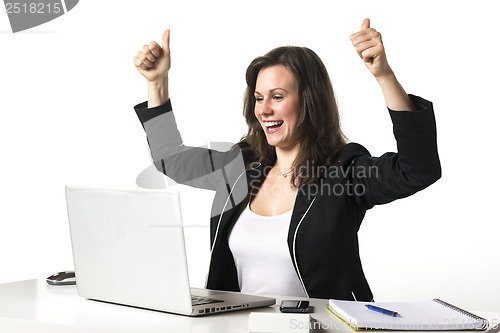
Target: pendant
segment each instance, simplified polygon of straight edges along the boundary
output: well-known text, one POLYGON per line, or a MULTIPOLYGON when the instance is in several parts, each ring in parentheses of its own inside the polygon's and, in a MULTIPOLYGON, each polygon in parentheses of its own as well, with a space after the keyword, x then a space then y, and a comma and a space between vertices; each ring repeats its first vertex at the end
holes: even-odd
POLYGON ((293 168, 290 168, 289 171, 288 171, 284 173, 282 172, 278 169, 278 172, 284 177, 282 178, 287 178, 288 174, 291 174, 289 173, 293 172, 293 168))

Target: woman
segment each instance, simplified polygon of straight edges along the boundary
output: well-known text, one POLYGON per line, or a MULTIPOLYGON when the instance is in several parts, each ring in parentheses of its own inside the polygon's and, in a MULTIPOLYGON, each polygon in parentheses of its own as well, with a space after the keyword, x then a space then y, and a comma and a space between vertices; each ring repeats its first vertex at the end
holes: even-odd
POLYGON ((176 128, 168 93, 168 71, 170 67, 169 31, 165 31, 161 47, 153 41, 142 49, 134 59, 135 67, 148 81, 148 101, 137 105, 135 109, 146 131, 153 158, 158 169, 179 182, 216 191, 211 220, 211 261, 206 288, 252 293, 370 301, 373 296, 364 275, 359 256, 357 232, 367 209, 410 195, 428 186, 440 177, 441 171, 437 152, 435 123, 432 104, 422 98, 407 94, 398 82, 386 59, 380 33, 370 27, 370 20, 365 18, 360 31, 350 36, 354 47, 380 85, 394 125, 394 132, 398 145, 398 153, 387 153, 378 158, 372 157, 364 147, 355 143, 347 143, 340 129, 338 112, 329 76, 319 57, 310 49, 297 47, 281 47, 255 59, 247 69, 247 87, 244 106, 244 114, 249 127, 248 134, 228 152, 185 147, 176 128))

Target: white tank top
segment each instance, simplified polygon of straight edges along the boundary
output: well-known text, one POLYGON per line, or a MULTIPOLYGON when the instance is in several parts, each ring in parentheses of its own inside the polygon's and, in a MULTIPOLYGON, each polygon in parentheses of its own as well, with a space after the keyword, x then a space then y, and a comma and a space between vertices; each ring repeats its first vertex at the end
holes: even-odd
POLYGON ((306 297, 305 293, 293 265, 287 243, 288 232, 292 214, 292 210, 278 216, 261 216, 251 211, 248 204, 234 225, 229 237, 229 246, 235 261, 241 293, 285 296, 306 297))

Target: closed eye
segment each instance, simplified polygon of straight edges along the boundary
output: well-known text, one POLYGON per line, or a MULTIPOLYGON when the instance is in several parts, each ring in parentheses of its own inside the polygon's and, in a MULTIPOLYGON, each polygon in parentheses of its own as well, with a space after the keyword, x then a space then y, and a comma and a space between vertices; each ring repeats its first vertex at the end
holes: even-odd
MULTIPOLYGON (((277 101, 281 101, 284 97, 281 95, 275 95, 271 98, 273 98, 273 100, 277 101)), ((260 102, 259 103, 263 101, 264 99, 263 97, 259 96, 260 97, 255 97, 256 102, 260 102)))

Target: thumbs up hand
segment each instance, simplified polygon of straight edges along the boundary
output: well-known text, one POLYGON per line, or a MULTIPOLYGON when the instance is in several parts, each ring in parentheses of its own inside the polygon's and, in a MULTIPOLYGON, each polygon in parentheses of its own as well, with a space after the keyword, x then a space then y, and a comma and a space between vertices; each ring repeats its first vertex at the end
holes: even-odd
POLYGON ((141 51, 140 50, 133 59, 134 64, 138 71, 150 82, 163 82, 168 76, 168 72, 171 66, 170 50, 169 46, 170 38, 170 30, 166 30, 163 35, 162 40, 162 44, 161 46, 153 40, 149 45, 144 45, 141 51))
POLYGON ((388 64, 381 36, 381 34, 374 29, 370 27, 370 21, 367 17, 363 22, 360 31, 351 35, 350 38, 358 54, 363 60, 366 66, 375 77, 375 78, 379 79, 385 76, 393 74, 392 70, 388 64))

